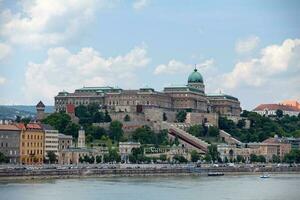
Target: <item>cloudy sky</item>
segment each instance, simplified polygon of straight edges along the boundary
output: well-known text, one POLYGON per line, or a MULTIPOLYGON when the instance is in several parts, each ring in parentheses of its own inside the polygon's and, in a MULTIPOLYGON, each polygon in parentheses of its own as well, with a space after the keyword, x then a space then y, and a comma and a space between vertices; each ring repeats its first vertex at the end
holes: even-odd
POLYGON ((214 1, 187 0, 183 1, 169 0, 48 0, 26 0, 20 1, 0 0, 0 104, 36 104, 40 99, 49 105, 53 105, 55 95, 62 90, 70 91, 83 86, 116 86, 127 89, 149 86, 161 91, 165 85, 186 85, 188 75, 196 63, 204 78, 207 93, 223 92, 238 97, 244 109, 253 109, 256 104, 278 102, 285 99, 300 99, 300 1, 284 0, 214 1))

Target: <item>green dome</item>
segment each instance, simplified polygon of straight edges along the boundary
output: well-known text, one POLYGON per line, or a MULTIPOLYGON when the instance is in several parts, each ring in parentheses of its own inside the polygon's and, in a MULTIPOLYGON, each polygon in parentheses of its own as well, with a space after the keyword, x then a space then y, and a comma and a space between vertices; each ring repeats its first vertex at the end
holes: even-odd
POLYGON ((198 69, 194 69, 194 71, 189 75, 188 79, 188 83, 203 83, 203 78, 201 74, 196 70, 198 69))

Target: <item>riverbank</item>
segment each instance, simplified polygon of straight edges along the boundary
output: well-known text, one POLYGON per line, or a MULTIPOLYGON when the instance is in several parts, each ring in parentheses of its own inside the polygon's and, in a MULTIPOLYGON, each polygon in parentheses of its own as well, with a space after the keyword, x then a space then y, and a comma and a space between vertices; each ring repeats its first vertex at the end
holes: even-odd
POLYGON ((180 166, 170 166, 140 165, 135 165, 131 167, 125 166, 111 166, 111 168, 100 168, 96 166, 92 168, 87 168, 83 167, 79 168, 55 169, 44 168, 36 169, 28 169, 24 168, 16 169, 0 169, 0 180, 28 179, 53 179, 76 178, 99 177, 126 176, 178 176, 176 175, 185 176, 189 175, 198 176, 208 176, 209 173, 215 172, 219 172, 225 175, 255 175, 264 173, 275 174, 283 174, 281 173, 290 174, 288 173, 294 174, 295 173, 300 174, 300 166, 290 167, 267 167, 263 166, 243 167, 204 167, 186 166, 188 165, 180 166))

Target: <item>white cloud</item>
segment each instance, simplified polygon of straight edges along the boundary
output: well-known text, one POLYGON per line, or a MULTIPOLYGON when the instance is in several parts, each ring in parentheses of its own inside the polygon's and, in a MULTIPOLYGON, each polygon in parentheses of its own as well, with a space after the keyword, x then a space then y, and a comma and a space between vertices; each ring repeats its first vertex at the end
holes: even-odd
POLYGON ((243 39, 239 39, 236 43, 235 48, 236 52, 240 54, 247 53, 248 53, 255 49, 258 45, 260 41, 259 37, 255 36, 251 36, 243 39))
MULTIPOLYGON (((158 75, 161 74, 179 74, 187 72, 189 72, 195 67, 192 65, 186 64, 182 62, 172 59, 166 64, 162 64, 157 66, 154 71, 154 74, 158 75)), ((201 63, 197 64, 197 67, 203 69, 201 68, 206 68, 210 67, 214 64, 214 60, 212 59, 208 59, 201 63)))
POLYGON ((87 86, 104 86, 108 85, 115 86, 120 85, 123 87, 130 87, 134 85, 136 80, 135 71, 144 67, 150 62, 145 47, 136 47, 131 50, 127 54, 114 57, 110 57, 106 58, 102 56, 94 48, 83 48, 78 52, 73 55, 70 51, 63 47, 49 49, 47 59, 41 63, 29 63, 25 75, 25 85, 23 89, 25 94, 26 100, 30 103, 35 102, 39 99, 44 99, 46 103, 53 103, 53 98, 57 93, 59 91, 65 89, 71 92, 75 89, 84 85, 87 86))
POLYGON ((105 6, 110 5, 110 1, 106 0, 53 0, 49 1, 43 0, 36 0, 32 1, 21 1, 21 11, 15 12, 9 9, 4 9, 0 14, 0 35, 9 42, 15 44, 27 44, 32 46, 55 45, 59 44, 61 42, 69 39, 82 29, 82 26, 90 21, 93 17, 96 10, 105 6))
POLYGON ((150 0, 135 0, 133 4, 133 8, 136 10, 140 10, 147 6, 150 2, 150 0))
POLYGON ((5 84, 6 80, 6 78, 0 76, 0 85, 1 85, 5 84))
POLYGON ((0 61, 7 57, 11 52, 11 47, 9 45, 2 43, 0 43, 0 61))
POLYGON ((287 80, 286 76, 292 77, 295 76, 299 77, 299 84, 300 82, 300 74, 299 76, 300 68, 300 39, 287 39, 280 45, 274 45, 268 46, 261 50, 260 57, 250 59, 246 61, 242 61, 237 63, 234 68, 230 73, 224 74, 225 84, 226 88, 233 88, 238 87, 244 84, 250 86, 260 86, 274 78, 279 75, 287 80))

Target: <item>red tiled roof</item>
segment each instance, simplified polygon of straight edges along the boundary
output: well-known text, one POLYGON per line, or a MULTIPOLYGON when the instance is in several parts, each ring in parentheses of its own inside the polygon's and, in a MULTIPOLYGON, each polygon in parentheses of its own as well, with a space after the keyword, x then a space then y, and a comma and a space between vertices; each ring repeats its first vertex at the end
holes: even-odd
POLYGON ((16 126, 20 129, 22 130, 26 129, 25 125, 22 123, 18 123, 14 125, 16 126))
POLYGON ((0 130, 7 130, 16 131, 20 130, 16 125, 12 124, 0 124, 0 130))
POLYGON ((257 111, 270 110, 276 110, 291 111, 300 112, 300 109, 298 109, 294 107, 278 104, 260 104, 260 105, 256 107, 253 111, 257 111))
POLYGON ((31 123, 27 124, 26 128, 29 129, 42 129, 42 128, 39 124, 35 123, 31 123))

